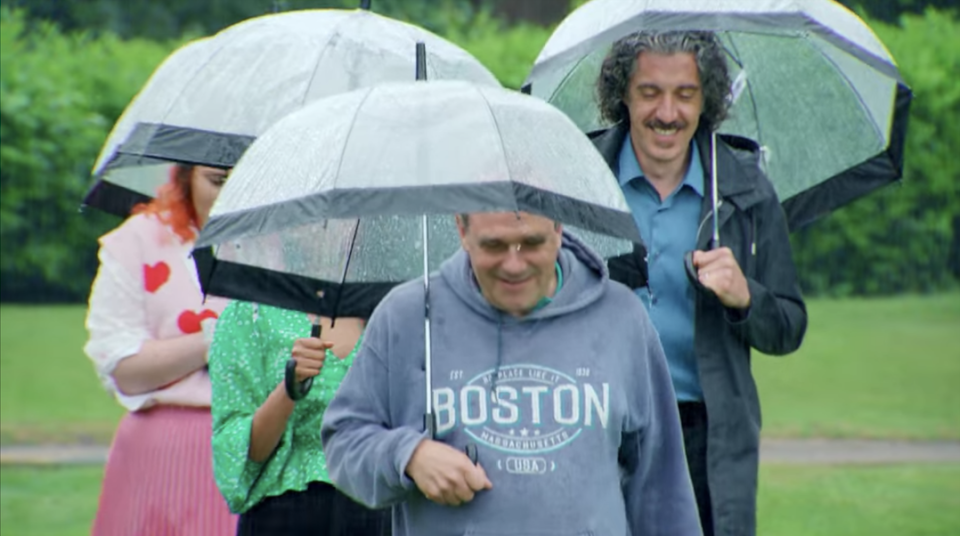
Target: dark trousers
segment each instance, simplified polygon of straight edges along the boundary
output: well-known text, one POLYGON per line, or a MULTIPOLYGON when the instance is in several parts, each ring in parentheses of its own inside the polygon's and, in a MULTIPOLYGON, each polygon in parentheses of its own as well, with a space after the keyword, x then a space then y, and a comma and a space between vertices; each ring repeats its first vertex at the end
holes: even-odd
POLYGON ((681 420, 686 456, 691 477, 704 536, 713 536, 714 532, 710 496, 707 477, 707 415, 705 405, 700 402, 680 402, 678 406, 681 420))
POLYGON ((389 536, 391 532, 391 509, 371 510, 355 502, 328 483, 312 482, 305 491, 289 491, 276 497, 268 497, 240 516, 237 527, 237 536, 389 536))

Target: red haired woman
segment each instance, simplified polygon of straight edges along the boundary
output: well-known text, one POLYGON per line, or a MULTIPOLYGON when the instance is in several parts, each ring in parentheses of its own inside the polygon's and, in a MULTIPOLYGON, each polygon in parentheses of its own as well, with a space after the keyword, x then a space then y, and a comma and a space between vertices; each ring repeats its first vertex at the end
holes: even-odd
POLYGON ((91 291, 86 325, 90 336, 85 348, 104 386, 128 412, 119 423, 107 461, 99 505, 92 532, 93 536, 162 535, 213 536, 234 534, 236 522, 214 482, 211 464, 211 393, 207 365, 208 338, 202 331, 221 312, 225 302, 214 299, 203 299, 191 253, 194 240, 227 177, 226 170, 197 166, 174 166, 170 181, 159 190, 156 200, 134 208, 134 215, 100 239, 99 269, 91 291))

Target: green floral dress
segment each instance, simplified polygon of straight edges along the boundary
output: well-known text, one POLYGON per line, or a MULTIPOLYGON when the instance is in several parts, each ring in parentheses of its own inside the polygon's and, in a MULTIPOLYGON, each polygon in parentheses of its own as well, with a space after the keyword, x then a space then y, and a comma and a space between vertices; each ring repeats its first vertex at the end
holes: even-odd
POLYGON ((219 317, 209 355, 209 369, 212 386, 213 450, 214 474, 218 486, 233 513, 243 513, 267 497, 279 495, 288 491, 303 491, 313 481, 329 481, 321 441, 321 426, 323 414, 353 361, 360 341, 347 358, 340 359, 328 351, 324 365, 308 395, 297 404, 276 450, 264 463, 255 463, 248 458, 253 415, 284 377, 284 369, 296 339, 310 336, 311 324, 306 314, 247 302, 235 301, 230 303, 219 317))

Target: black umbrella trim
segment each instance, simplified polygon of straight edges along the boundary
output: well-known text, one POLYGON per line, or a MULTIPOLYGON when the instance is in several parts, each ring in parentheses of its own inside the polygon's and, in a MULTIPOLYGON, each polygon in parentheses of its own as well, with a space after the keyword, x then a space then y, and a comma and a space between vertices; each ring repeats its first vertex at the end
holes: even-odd
POLYGON ((334 318, 341 317, 355 317, 368 318, 377 305, 398 282, 382 282, 344 283, 319 280, 303 276, 216 259, 210 247, 194 249, 193 255, 204 294, 257 303, 334 318))
POLYGON ((154 197, 123 186, 110 181, 108 176, 110 171, 125 167, 135 167, 155 165, 170 164, 170 161, 140 156, 115 153, 113 160, 117 165, 106 167, 98 174, 98 178, 88 191, 82 202, 82 208, 89 207, 95 208, 111 214, 123 217, 129 216, 131 210, 136 204, 150 202, 154 197))
POLYGON ((152 200, 152 197, 116 184, 101 179, 92 186, 84 198, 82 208, 91 207, 101 210, 110 214, 124 218, 129 217, 132 207, 139 203, 146 203, 152 200))
POLYGON ((131 154, 120 152, 116 152, 111 158, 109 162, 97 176, 102 180, 109 182, 109 173, 118 169, 136 167, 165 164, 168 165, 178 163, 178 162, 165 159, 146 156, 138 154, 131 154))
POLYGON ((886 150, 863 163, 838 174, 824 182, 787 199, 782 204, 787 216, 788 224, 791 231, 796 231, 827 215, 833 211, 901 178, 903 174, 903 156, 912 94, 909 88, 902 84, 898 84, 892 125, 890 142, 886 150))
POLYGON ((257 236, 328 219, 347 219, 377 216, 412 216, 504 211, 524 211, 539 214, 562 223, 640 244, 641 240, 634 220, 631 214, 520 183, 502 181, 461 185, 444 185, 354 189, 346 188, 323 192, 283 202, 213 217, 204 228, 197 242, 198 246, 209 246, 249 236, 257 236))
POLYGON ((635 220, 630 213, 618 211, 563 195, 518 183, 513 183, 515 196, 519 210, 543 215, 559 222, 637 243, 642 243, 635 220))
POLYGON ((223 168, 232 168, 254 140, 253 136, 216 132, 177 126, 151 123, 138 123, 125 142, 121 144, 104 169, 105 171, 132 165, 141 165, 145 161, 157 160, 192 165, 200 165, 223 168))

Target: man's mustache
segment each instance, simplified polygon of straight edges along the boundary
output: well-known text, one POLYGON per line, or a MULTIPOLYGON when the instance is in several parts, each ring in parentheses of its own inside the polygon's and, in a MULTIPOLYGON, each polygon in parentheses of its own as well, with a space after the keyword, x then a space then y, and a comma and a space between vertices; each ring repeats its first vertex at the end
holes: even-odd
POLYGON ((664 130, 670 130, 675 129, 679 130, 684 128, 688 125, 682 121, 676 121, 668 123, 663 122, 658 120, 652 120, 645 123, 647 127, 655 129, 664 130))

